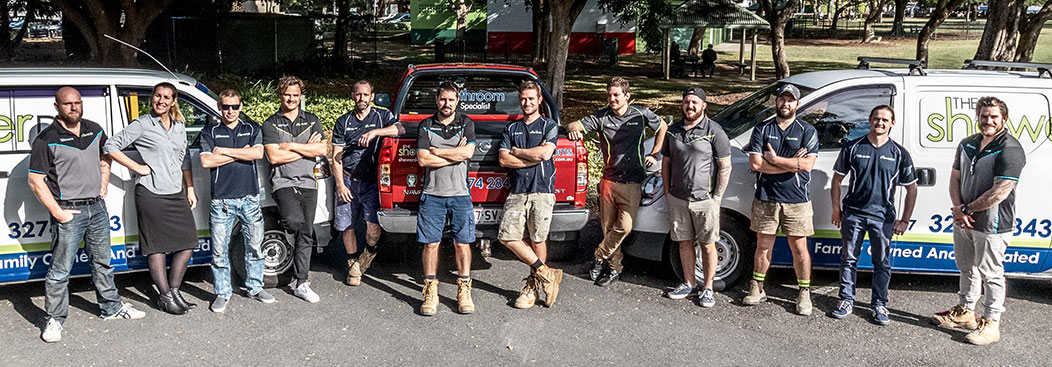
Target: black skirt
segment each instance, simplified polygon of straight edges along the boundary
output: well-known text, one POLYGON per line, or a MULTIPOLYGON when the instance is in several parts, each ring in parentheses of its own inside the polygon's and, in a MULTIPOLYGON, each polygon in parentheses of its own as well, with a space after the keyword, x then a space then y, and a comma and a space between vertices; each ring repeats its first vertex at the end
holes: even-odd
POLYGON ((135 192, 136 215, 139 229, 139 246, 141 253, 146 255, 160 253, 167 253, 196 248, 198 243, 196 224, 190 206, 186 199, 185 189, 179 193, 165 195, 155 194, 141 185, 136 185, 135 192))

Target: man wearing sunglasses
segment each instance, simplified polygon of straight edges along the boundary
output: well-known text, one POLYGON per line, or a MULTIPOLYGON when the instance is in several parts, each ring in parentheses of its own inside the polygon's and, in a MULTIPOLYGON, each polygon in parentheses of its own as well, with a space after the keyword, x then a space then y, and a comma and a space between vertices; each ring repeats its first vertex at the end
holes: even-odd
POLYGON ((239 118, 242 107, 240 93, 229 88, 220 93, 219 107, 222 121, 208 124, 201 131, 201 151, 200 155, 202 166, 210 169, 211 200, 210 209, 210 222, 213 259, 211 266, 214 277, 215 298, 209 308, 214 312, 224 312, 232 294, 228 249, 232 230, 237 220, 242 223, 242 237, 244 242, 245 284, 250 297, 264 303, 273 303, 276 299, 263 289, 264 258, 261 249, 264 227, 259 202, 258 174, 255 161, 263 158, 262 134, 259 125, 241 122, 239 118))

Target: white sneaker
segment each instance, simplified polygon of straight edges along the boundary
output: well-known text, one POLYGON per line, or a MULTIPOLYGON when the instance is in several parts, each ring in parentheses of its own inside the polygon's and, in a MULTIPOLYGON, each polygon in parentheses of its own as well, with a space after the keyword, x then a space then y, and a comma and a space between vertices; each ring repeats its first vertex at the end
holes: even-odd
POLYGON ((127 303, 123 303, 121 308, 117 312, 112 315, 100 317, 104 320, 125 319, 141 319, 145 317, 146 313, 142 311, 135 309, 131 304, 127 303))
POLYGON ((305 282, 294 289, 294 295, 310 303, 316 303, 320 301, 320 297, 310 288, 310 282, 305 282))
POLYGON ((62 337, 63 326, 60 322, 53 318, 48 320, 46 326, 41 335, 42 340, 48 343, 52 343, 60 341, 62 337))

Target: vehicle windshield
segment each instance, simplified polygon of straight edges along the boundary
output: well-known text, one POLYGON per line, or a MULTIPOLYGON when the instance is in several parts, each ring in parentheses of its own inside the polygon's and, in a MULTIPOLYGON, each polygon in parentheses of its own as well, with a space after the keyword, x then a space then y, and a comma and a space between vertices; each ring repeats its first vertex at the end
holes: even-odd
MULTIPOLYGON (((484 74, 472 75, 445 73, 440 75, 426 74, 415 78, 410 86, 401 109, 401 114, 418 115, 430 115, 435 113, 437 87, 441 81, 451 81, 461 88, 458 112, 470 115, 488 115, 497 117, 522 114, 519 102, 517 87, 525 80, 536 80, 522 74, 484 74)), ((475 136, 486 137, 498 137, 502 135, 506 121, 475 121, 475 136)), ((550 116, 545 106, 541 108, 542 115, 550 116)), ((415 128, 415 124, 405 124, 408 129, 415 128)))
MULTIPOLYGON (((773 116, 775 112, 773 108, 776 90, 787 83, 777 82, 759 90, 719 112, 713 119, 720 124, 731 139, 735 138, 759 123, 773 116)), ((802 97, 811 93, 813 89, 797 85, 802 97)))

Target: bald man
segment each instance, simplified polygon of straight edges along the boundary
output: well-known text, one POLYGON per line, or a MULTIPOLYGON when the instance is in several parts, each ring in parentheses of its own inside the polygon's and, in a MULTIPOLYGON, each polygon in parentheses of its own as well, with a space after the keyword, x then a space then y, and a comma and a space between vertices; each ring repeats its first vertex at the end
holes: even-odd
POLYGON ((145 313, 122 301, 114 284, 111 258, 109 217, 104 200, 109 179, 110 160, 102 156, 102 147, 107 138, 101 126, 83 118, 82 101, 79 91, 70 87, 63 87, 56 92, 54 105, 57 112, 56 122, 43 130, 32 144, 29 167, 28 182, 38 201, 49 210, 52 239, 52 260, 45 279, 45 310, 48 317, 40 338, 49 343, 61 340, 63 324, 68 315, 68 279, 81 242, 85 242, 84 251, 90 261, 92 279, 96 289, 102 320, 145 318, 145 313))

